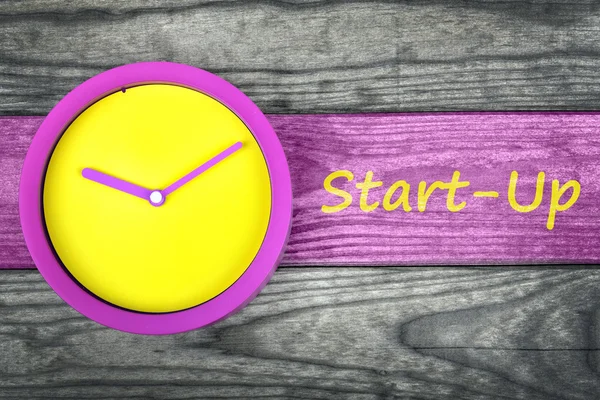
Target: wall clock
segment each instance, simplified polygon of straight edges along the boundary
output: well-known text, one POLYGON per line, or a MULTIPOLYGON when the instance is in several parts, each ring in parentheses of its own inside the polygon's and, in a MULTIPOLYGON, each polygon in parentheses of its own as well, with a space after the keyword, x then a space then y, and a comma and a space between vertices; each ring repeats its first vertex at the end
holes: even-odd
POLYGON ((147 334, 169 334, 201 327, 224 318, 247 304, 269 280, 281 256, 290 230, 292 198, 289 170, 279 140, 265 117, 254 103, 239 90, 215 75, 186 65, 157 62, 131 64, 107 71, 81 84, 61 100, 45 119, 32 141, 23 166, 19 196, 20 218, 27 246, 37 267, 50 286, 72 307, 97 322, 123 331, 147 334))

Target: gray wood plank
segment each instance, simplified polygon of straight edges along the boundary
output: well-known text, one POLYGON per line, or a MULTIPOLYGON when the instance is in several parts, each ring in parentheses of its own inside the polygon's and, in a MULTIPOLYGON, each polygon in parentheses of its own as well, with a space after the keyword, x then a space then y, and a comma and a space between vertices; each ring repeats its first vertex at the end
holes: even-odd
POLYGON ((288 268, 277 271, 271 283, 249 306, 231 318, 206 329, 170 336, 154 337, 133 335, 107 329, 79 315, 54 294, 36 271, 3 271, 0 275, 0 398, 192 398, 215 397, 237 398, 258 397, 296 398, 517 399, 596 399, 600 394, 599 361, 600 269, 555 268, 551 269, 527 268, 504 269, 466 268, 378 268, 310 269, 288 268))
POLYGON ((181 2, 138 1, 72 2, 30 0, 0 2, 0 115, 44 115, 69 90, 87 78, 116 65, 147 60, 166 60, 187 63, 215 72, 241 88, 266 112, 312 112, 535 109, 598 109, 600 105, 600 43, 597 38, 600 15, 600 6, 597 2, 543 1, 414 2, 266 1, 235 2, 192 0, 181 2))

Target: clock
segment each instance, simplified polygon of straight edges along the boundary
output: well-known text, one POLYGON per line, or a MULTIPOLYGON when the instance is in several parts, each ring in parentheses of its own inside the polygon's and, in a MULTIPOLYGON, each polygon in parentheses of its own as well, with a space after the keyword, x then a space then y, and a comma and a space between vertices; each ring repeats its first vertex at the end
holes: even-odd
POLYGON ((79 312, 104 325, 128 332, 146 334, 169 334, 195 329, 220 320, 240 309, 256 296, 273 274, 282 255, 291 227, 292 192, 289 170, 281 144, 264 115, 248 97, 226 81, 205 71, 186 65, 163 62, 129 64, 104 72, 86 81, 64 97, 46 117, 33 139, 23 165, 19 197, 20 217, 26 244, 41 274, 58 295, 79 312))

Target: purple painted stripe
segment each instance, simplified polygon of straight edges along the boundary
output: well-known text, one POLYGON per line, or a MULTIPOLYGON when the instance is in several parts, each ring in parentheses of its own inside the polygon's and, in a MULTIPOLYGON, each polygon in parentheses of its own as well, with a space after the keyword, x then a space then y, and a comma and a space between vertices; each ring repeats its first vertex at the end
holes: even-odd
MULTIPOLYGON (((351 115, 272 115, 268 118, 282 141, 290 165, 295 199, 293 228, 283 265, 499 264, 596 263, 600 261, 600 248, 597 237, 600 230, 600 170, 597 166, 600 154, 600 113, 538 112, 508 112, 502 113, 367 114, 351 115), (460 172, 460 181, 470 181, 470 187, 457 189, 454 204, 467 203, 459 212, 450 212, 447 207, 447 191, 434 191, 424 212, 418 212, 417 188, 420 182, 450 181, 455 170, 460 172), (559 186, 575 179, 581 186, 581 195, 567 211, 557 211, 553 230, 547 228, 553 180, 558 180, 559 186), (333 185, 347 191, 354 197, 349 207, 337 213, 324 214, 320 207, 341 202, 340 198, 326 191, 323 186, 324 179, 335 170, 350 170, 354 176, 354 181, 335 180, 333 185), (545 171, 545 182, 541 205, 530 213, 519 213, 510 206, 507 193, 511 171, 518 171, 516 201, 527 205, 534 199, 537 174, 545 171), (413 210, 407 213, 400 207, 393 211, 383 210, 382 203, 386 190, 397 180, 406 180, 411 186, 408 202, 413 210), (383 181, 382 186, 370 190, 367 204, 380 203, 373 212, 365 212, 359 207, 360 190, 353 185, 364 180, 367 171, 373 171, 373 181, 383 181)), ((0 117, 0 268, 29 268, 33 266, 22 238, 18 219, 17 192, 21 164, 31 139, 42 120, 41 117, 0 117)), ((561 205, 570 197, 571 188, 562 196, 561 205)))

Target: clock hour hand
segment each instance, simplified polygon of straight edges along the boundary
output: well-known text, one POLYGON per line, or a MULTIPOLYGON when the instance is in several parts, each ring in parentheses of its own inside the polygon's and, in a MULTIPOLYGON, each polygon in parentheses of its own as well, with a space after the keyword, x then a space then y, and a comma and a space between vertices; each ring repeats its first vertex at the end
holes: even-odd
POLYGON ((190 181, 210 168, 223 160, 238 150, 242 147, 242 142, 237 142, 232 145, 198 167, 181 178, 170 185, 162 191, 162 195, 166 196, 190 181))
POLYGON ((152 191, 143 187, 134 184, 90 168, 84 168, 82 172, 82 176, 87 179, 137 197, 147 200, 149 201, 152 191))

